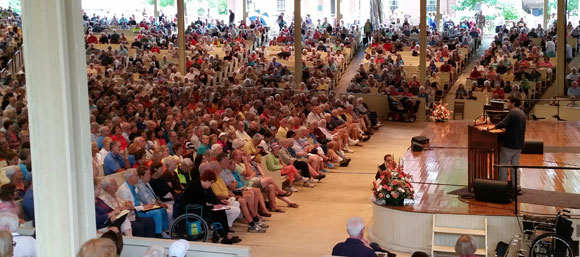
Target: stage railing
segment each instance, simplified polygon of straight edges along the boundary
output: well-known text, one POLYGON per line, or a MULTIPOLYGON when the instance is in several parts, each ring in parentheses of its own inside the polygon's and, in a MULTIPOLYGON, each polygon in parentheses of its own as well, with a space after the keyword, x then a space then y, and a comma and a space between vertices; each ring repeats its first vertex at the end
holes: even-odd
MULTIPOLYGON (((522 100, 521 108, 526 112, 528 119, 544 118, 548 118, 552 117, 557 118, 554 116, 560 117, 560 112, 562 108, 576 108, 580 109, 580 99, 572 100, 566 96, 558 96, 551 99, 528 99, 522 100), (531 112, 533 108, 539 104, 544 104, 547 106, 551 106, 556 108, 556 112, 549 117, 534 117, 531 112)), ((490 99, 488 100, 500 101, 504 101, 507 99, 490 99)))
MULTIPOLYGON (((502 165, 496 164, 495 163, 494 168, 506 168, 515 169, 516 171, 517 172, 517 169, 521 169, 523 173, 524 168, 525 169, 548 169, 571 170, 580 170, 580 167, 576 167, 556 166, 550 166, 528 165, 502 165)), ((517 215, 518 213, 518 191, 517 187, 518 183, 517 173, 516 174, 517 175, 513 176, 510 176, 514 179, 512 189, 513 187, 514 207, 514 214, 517 215)))

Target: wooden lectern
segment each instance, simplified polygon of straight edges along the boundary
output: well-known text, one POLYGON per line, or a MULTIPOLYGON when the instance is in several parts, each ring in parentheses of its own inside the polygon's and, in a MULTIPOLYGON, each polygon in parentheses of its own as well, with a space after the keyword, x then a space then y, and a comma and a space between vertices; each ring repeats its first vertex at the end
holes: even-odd
POLYGON ((499 170, 494 168, 493 164, 499 164, 499 155, 503 139, 504 131, 502 130, 496 129, 488 131, 487 128, 492 125, 484 124, 482 125, 468 125, 468 190, 473 193, 473 182, 477 179, 499 180, 499 170))

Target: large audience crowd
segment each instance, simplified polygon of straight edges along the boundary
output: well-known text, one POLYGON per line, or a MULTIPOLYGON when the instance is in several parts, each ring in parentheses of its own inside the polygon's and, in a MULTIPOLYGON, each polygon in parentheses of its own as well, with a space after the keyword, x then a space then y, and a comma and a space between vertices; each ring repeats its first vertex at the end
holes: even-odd
MULTIPOLYGON (((205 22, 195 23, 188 27, 189 74, 180 75, 168 56, 155 60, 161 49, 170 52, 174 38, 171 29, 146 21, 134 25, 129 18, 129 26, 140 27, 138 35, 148 39, 137 46, 132 43, 135 53, 130 56, 123 42, 126 35, 118 34, 120 50, 104 49, 98 50, 95 46, 116 40, 115 31, 108 33, 105 28, 98 42, 94 42, 94 28, 103 25, 101 18, 87 19, 87 68, 93 165, 96 223, 99 232, 111 231, 128 236, 171 238, 170 228, 174 219, 184 213, 186 206, 200 206, 212 221, 220 225, 212 240, 226 244, 241 242, 231 229, 234 222, 247 223, 248 232, 265 233, 268 227, 263 218, 272 216, 272 212, 286 212, 279 206, 278 199, 290 208, 298 208, 299 204, 291 200, 291 195, 299 190, 295 187, 313 188, 324 179, 328 170, 349 165, 348 153, 365 141, 381 126, 377 116, 359 97, 320 93, 314 90, 273 89, 263 83, 268 76, 276 77, 276 57, 267 62, 265 53, 258 49, 250 52, 245 40, 250 30, 261 36, 259 23, 250 25, 255 29, 240 29, 230 25, 219 28, 205 22), (228 55, 222 56, 207 54, 220 44, 234 58, 244 59, 244 80, 237 79, 235 70, 225 70, 225 79, 219 84, 202 83, 228 61, 228 55)), ((0 156, 7 166, 0 170, 0 215, 7 212, 21 222, 34 221, 33 189, 24 76, 6 77, 2 93, 2 127, 0 131, 0 156), (17 203, 22 199, 22 213, 17 203)), ((343 29, 336 29, 331 32, 344 42, 349 40, 340 33, 354 33, 343 29)), ((315 73, 304 82, 316 89, 319 76, 315 73)), ((317 28, 308 28, 304 33, 319 32, 317 28)), ((338 47, 328 52, 341 52, 338 47)))
MULTIPOLYGON (((357 48, 357 35, 362 32, 370 40, 365 57, 348 89, 352 93, 377 93, 410 98, 416 95, 431 107, 437 92, 446 90, 438 76, 448 72, 452 78, 463 69, 481 31, 476 23, 464 21, 456 25, 446 22, 444 32, 429 31, 427 49, 420 49, 414 36, 419 31, 406 20, 374 29, 369 23, 360 28, 334 27, 326 20, 315 25, 308 18, 301 26, 303 37, 302 84, 296 85, 293 78, 294 70, 283 62, 293 58, 293 23, 280 22, 280 34, 269 40, 267 28, 258 21, 236 25, 219 21, 197 20, 186 28, 187 74, 181 74, 174 62, 177 56, 175 19, 162 16, 159 20, 150 19, 89 17, 85 14, 87 67, 93 166, 96 217, 95 226, 106 237, 111 237, 115 251, 121 253, 120 235, 171 238, 170 230, 173 220, 183 214, 187 206, 200 206, 209 219, 220 226, 212 240, 231 245, 242 241, 232 229, 234 222, 247 223, 247 232, 265 233, 269 226, 263 217, 272 217, 272 212, 283 213, 279 200, 291 209, 300 207, 291 197, 298 187, 313 188, 325 178, 328 170, 349 165, 348 153, 365 141, 381 126, 376 113, 369 108, 362 99, 351 95, 338 96, 334 92, 324 93, 348 60, 344 53, 357 48), (427 51, 428 83, 422 84, 406 67, 404 56, 417 57, 420 51, 427 51)), ((0 172, 0 228, 27 241, 18 244, 18 251, 35 250, 33 239, 17 235, 18 223, 34 220, 33 187, 24 74, 20 74, 14 78, 6 78, 2 92, 2 127, 0 131, 0 156, 7 164, 0 172), (23 214, 15 203, 22 199, 23 214)), ((555 54, 553 36, 539 28, 529 30, 522 20, 510 29, 500 28, 495 40, 471 71, 472 89, 493 90, 494 98, 503 98, 507 94, 517 94, 524 99, 530 92, 530 82, 542 82, 543 75, 537 70, 544 69, 550 77, 554 68, 550 59, 555 54), (542 39, 539 47, 532 43, 534 36, 542 39)), ((0 50, 20 44, 19 17, 11 11, 3 10, 0 25, 0 50)), ((580 96, 580 76, 574 68, 568 79, 572 82, 568 95, 580 96)), ((95 239, 82 247, 109 247, 110 241, 95 239)), ((457 99, 471 96, 461 84, 456 93, 457 99)), ((185 243, 178 241, 176 247, 183 252, 185 243)))
POLYGON ((6 9, 0 7, 0 69, 6 68, 8 63, 19 49, 22 44, 22 33, 20 28, 21 22, 21 18, 19 14, 15 12, 10 8, 6 9))

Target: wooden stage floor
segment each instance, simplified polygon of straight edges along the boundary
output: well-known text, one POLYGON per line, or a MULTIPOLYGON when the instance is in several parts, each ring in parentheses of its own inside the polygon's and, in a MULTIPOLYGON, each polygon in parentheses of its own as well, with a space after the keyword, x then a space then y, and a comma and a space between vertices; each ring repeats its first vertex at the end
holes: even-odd
MULTIPOLYGON (((430 144, 433 149, 420 152, 408 151, 403 158, 405 170, 413 176, 415 192, 415 205, 396 207, 391 207, 400 210, 425 213, 460 214, 477 215, 493 215, 512 216, 514 209, 514 204, 499 204, 480 202, 473 200, 460 199, 457 195, 447 194, 467 185, 467 125, 473 123, 462 121, 451 121, 444 123, 430 123, 421 134, 430 138, 430 144)), ((580 164, 580 144, 580 122, 530 121, 527 126, 526 139, 543 139, 546 151, 543 155, 522 155, 521 165, 562 166, 575 166, 580 164)), ((527 169, 522 171, 522 187, 532 189, 580 194, 580 170, 549 170, 527 169)), ((554 215, 560 207, 519 203, 520 214, 537 214, 554 215)), ((580 209, 571 210, 574 216, 580 215, 580 209)))

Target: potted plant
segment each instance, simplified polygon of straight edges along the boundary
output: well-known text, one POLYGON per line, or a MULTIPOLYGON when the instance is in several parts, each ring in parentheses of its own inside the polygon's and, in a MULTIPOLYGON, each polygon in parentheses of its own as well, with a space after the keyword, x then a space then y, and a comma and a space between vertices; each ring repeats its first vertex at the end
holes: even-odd
POLYGON ((373 181, 373 200, 380 205, 390 205, 403 206, 405 198, 413 200, 414 196, 414 190, 411 183, 412 179, 411 175, 404 172, 401 164, 397 168, 385 171, 381 173, 379 178, 373 181))

